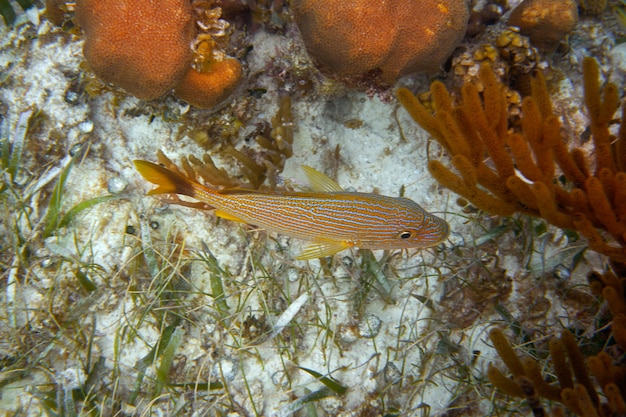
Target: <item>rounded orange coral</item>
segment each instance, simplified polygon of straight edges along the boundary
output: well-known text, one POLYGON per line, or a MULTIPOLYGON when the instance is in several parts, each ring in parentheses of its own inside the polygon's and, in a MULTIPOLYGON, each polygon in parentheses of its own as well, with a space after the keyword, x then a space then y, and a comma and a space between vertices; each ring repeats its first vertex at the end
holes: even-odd
POLYGON ((76 0, 76 17, 85 34, 84 56, 96 75, 105 81, 112 83, 140 98, 148 100, 157 98, 177 86, 189 68, 192 60, 191 45, 195 35, 195 31, 191 6, 189 0, 161 0, 157 1, 137 0, 76 0))
POLYGON ((292 0, 292 6, 295 18, 301 32, 308 52, 317 61, 322 71, 344 78, 374 77, 383 84, 392 84, 400 77, 410 73, 435 71, 449 56, 462 39, 466 30, 469 14, 467 2, 459 0, 355 0, 347 1, 325 0, 292 0))
POLYGON ((205 72, 200 72, 192 68, 187 72, 179 86, 176 88, 175 93, 178 97, 197 107, 204 108, 210 108, 214 107, 222 102, 231 95, 238 85, 242 77, 242 71, 241 64, 236 59, 228 58, 227 59, 211 64, 205 72))

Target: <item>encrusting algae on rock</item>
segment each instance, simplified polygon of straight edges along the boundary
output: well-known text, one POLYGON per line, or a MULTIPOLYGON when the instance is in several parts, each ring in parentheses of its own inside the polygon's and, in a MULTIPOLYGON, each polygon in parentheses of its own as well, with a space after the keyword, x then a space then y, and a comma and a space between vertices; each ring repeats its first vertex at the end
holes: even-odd
POLYGON ((173 165, 165 167, 147 161, 135 160, 135 167, 146 180, 159 186, 148 194, 177 194, 195 198, 200 203, 191 203, 194 208, 216 208, 215 214, 219 217, 255 225, 264 229, 311 242, 296 259, 312 259, 329 256, 351 247, 366 249, 403 249, 432 247, 444 241, 449 233, 448 224, 442 219, 427 212, 412 200, 371 194, 345 191, 334 181, 312 168, 303 166, 313 192, 291 192, 283 191, 267 192, 238 188, 219 188, 199 183, 193 176, 193 169, 186 169, 184 173, 173 165))

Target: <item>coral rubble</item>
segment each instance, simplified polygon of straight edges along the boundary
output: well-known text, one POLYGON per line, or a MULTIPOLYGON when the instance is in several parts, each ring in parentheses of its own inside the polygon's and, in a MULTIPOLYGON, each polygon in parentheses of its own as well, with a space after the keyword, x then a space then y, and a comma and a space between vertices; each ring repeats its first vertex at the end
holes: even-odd
POLYGON ((322 71, 352 82, 362 79, 373 79, 386 84, 392 84, 401 76, 417 72, 436 71, 449 56, 462 39, 466 30, 469 14, 466 2, 460 1, 423 0, 419 1, 407 0, 379 1, 363 0, 348 2, 338 2, 330 0, 295 0, 291 3, 296 22, 302 34, 307 50, 320 66, 322 71))
POLYGON ((454 173, 440 161, 432 160, 428 166, 430 172, 440 183, 459 194, 487 212, 507 216, 517 212, 540 217, 559 227, 576 230, 589 239, 589 247, 616 260, 625 261, 626 255, 626 113, 623 105, 621 125, 617 138, 611 136, 609 126, 619 105, 618 91, 615 85, 608 83, 601 89, 599 82, 599 72, 596 61, 588 57, 584 62, 585 101, 589 112, 594 151, 590 157, 580 148, 568 149, 568 139, 563 137, 558 116, 554 113, 544 77, 540 71, 535 71, 531 80, 532 94, 522 101, 521 131, 509 130, 507 105, 503 95, 504 87, 497 79, 489 64, 482 64, 478 75, 484 88, 482 99, 475 84, 467 83, 462 87, 462 102, 454 106, 446 87, 440 82, 432 83, 431 88, 435 111, 433 116, 407 89, 402 88, 397 91, 398 98, 414 119, 451 154, 451 161, 458 174, 454 173), (608 243, 598 230, 606 231, 613 243, 608 243), (595 170, 588 166, 595 158, 595 170))

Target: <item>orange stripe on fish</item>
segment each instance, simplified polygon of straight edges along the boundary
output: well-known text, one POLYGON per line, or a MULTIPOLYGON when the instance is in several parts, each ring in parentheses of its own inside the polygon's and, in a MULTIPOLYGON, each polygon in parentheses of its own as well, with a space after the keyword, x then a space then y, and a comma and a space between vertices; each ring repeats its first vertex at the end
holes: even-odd
POLYGON ((353 247, 370 249, 428 248, 443 242, 449 234, 449 226, 444 220, 426 211, 412 200, 365 193, 344 191, 336 182, 311 167, 302 166, 314 192, 278 192, 269 193, 244 189, 220 189, 203 184, 165 167, 146 161, 134 160, 135 167, 144 178, 159 187, 147 193, 151 195, 167 193, 189 196, 216 208, 215 214, 220 217, 255 225, 264 229, 310 242, 296 259, 313 259, 332 255, 346 248, 353 247))

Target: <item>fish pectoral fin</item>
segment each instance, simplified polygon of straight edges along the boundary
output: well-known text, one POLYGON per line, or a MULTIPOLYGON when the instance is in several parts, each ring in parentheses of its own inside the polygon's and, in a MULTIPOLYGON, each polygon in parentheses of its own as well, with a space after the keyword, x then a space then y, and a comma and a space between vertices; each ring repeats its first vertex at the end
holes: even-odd
POLYGON ((295 257, 295 259, 300 260, 309 260, 332 256, 332 255, 351 246, 343 242, 324 242, 322 243, 314 243, 306 245, 298 256, 295 257))
POLYGON ((233 221, 235 221, 243 223, 247 223, 247 222, 231 214, 226 212, 219 209, 218 209, 213 213, 218 217, 233 221))
POLYGON ((311 167, 306 165, 302 165, 301 167, 307 177, 310 186, 314 191, 321 192, 340 192, 345 190, 335 181, 319 171, 311 167))

